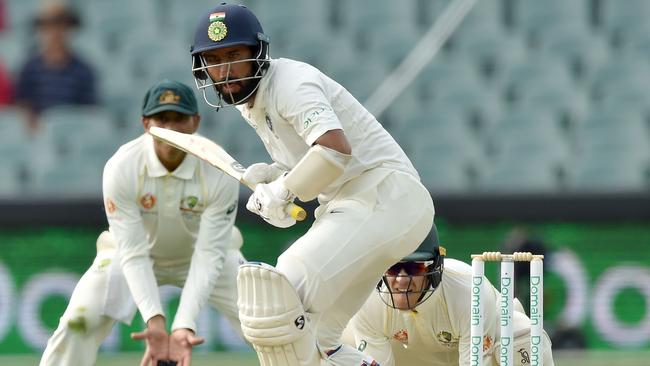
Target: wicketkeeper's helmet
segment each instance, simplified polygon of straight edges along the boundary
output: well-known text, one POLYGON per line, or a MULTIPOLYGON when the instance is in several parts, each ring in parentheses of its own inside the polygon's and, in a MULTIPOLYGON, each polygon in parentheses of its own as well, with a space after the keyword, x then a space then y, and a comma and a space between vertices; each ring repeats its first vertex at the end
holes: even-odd
POLYGON ((230 104, 243 104, 256 92, 260 80, 269 62, 269 37, 265 35, 258 19, 248 8, 243 5, 222 3, 202 15, 196 28, 193 44, 190 50, 193 62, 193 72, 196 81, 197 87, 202 93, 206 102, 216 108, 224 107, 224 102, 230 104), (251 75, 236 79, 212 80, 207 72, 207 68, 220 67, 229 67, 235 62, 227 62, 216 65, 208 65, 203 58, 202 53, 209 51, 239 45, 250 46, 253 53, 253 58, 236 61, 237 63, 248 62, 253 62, 256 67, 251 75), (236 95, 227 95, 225 99, 215 87, 229 82, 240 82, 247 81, 247 87, 236 95), (205 93, 212 90, 215 94, 215 100, 211 101, 205 93))
POLYGON ((426 282, 420 292, 417 303, 410 307, 414 308, 429 298, 437 288, 441 281, 444 267, 444 258, 446 254, 445 248, 439 245, 437 229, 434 223, 431 230, 425 239, 414 252, 408 255, 389 269, 384 275, 377 286, 377 290, 380 294, 381 299, 389 306, 396 308, 392 295, 394 294, 388 285, 388 276, 408 276, 411 282, 415 276, 426 276, 426 282), (406 275, 399 274, 402 271, 407 271, 406 275), (424 269, 416 273, 417 268, 424 269))

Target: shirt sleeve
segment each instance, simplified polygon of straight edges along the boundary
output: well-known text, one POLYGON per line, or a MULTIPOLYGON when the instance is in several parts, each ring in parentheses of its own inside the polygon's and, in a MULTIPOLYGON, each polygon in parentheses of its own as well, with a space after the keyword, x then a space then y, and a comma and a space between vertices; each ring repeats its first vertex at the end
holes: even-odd
MULTIPOLYGON (((316 77, 312 77, 313 80, 304 80, 298 83, 290 95, 284 95, 278 99, 278 111, 281 116, 291 123, 298 134, 302 137, 306 144, 310 146, 321 136, 327 131, 339 129, 343 129, 342 125, 330 104, 322 87, 318 82, 316 77)), ((288 91, 293 88, 287 88, 288 91)))
POLYGON ((375 294, 373 294, 359 312, 350 320, 350 325, 354 333, 355 341, 357 348, 364 353, 371 356, 382 366, 395 366, 395 360, 389 337, 383 333, 379 327, 383 324, 381 316, 372 316, 379 314, 372 311, 378 309, 370 309, 375 294))
POLYGON ((147 238, 140 212, 136 202, 136 172, 130 178, 126 171, 117 166, 115 161, 109 161, 104 170, 103 181, 103 191, 105 207, 110 230, 116 238, 121 266, 131 293, 145 323, 155 315, 164 315, 159 295, 157 282, 153 273, 152 262, 150 258, 147 238))
POLYGON ((236 215, 236 209, 239 191, 239 183, 233 179, 222 175, 219 183, 211 194, 210 202, 201 216, 200 226, 187 280, 183 288, 178 309, 172 326, 172 330, 184 328, 190 329, 196 332, 196 318, 212 292, 222 269, 227 252, 231 245, 231 237, 236 215))

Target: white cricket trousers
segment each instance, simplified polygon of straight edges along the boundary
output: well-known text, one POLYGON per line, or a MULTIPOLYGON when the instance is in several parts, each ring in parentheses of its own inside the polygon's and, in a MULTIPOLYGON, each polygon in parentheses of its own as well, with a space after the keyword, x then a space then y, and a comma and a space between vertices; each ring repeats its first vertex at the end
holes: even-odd
POLYGON ((415 250, 430 231, 434 216, 434 208, 430 194, 417 178, 402 172, 379 168, 371 170, 344 184, 331 201, 317 208, 315 221, 309 230, 286 250, 278 259, 277 268, 285 274, 294 287, 315 324, 315 331, 319 349, 327 363, 331 365, 360 365, 364 355, 350 347, 339 348, 341 335, 349 320, 360 308, 371 293, 387 268, 415 250))
MULTIPOLYGON (((116 320, 104 314, 106 296, 112 264, 118 261, 116 251, 112 249, 99 252, 92 265, 81 278, 73 292, 67 308, 60 320, 59 325, 49 340, 40 362, 40 366, 94 366, 100 345, 108 335, 116 320)), ((215 288, 208 300, 209 304, 229 319, 234 329, 241 331, 238 317, 236 279, 238 266, 245 261, 239 249, 229 249, 220 275, 215 288)), ((188 265, 177 269, 153 270, 159 285, 167 284, 182 287, 184 283, 189 269, 188 265)), ((128 291, 119 296, 113 296, 114 306, 135 307, 132 298, 128 291)))

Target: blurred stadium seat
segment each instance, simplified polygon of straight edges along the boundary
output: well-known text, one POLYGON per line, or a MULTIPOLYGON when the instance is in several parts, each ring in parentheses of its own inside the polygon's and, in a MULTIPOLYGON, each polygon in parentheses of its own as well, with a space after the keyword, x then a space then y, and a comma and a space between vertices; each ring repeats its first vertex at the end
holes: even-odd
POLYGON ((81 12, 84 22, 84 26, 99 36, 99 42, 111 52, 120 52, 122 48, 132 37, 143 34, 148 34, 152 35, 156 34, 155 27, 156 23, 156 13, 153 1, 143 0, 134 2, 129 0, 113 0, 109 1, 97 0, 88 0, 79 2, 81 12))
POLYGON ((30 194, 43 199, 60 199, 101 197, 102 177, 103 169, 105 162, 91 160, 85 157, 79 157, 81 158, 62 161, 58 161, 49 165, 30 170, 30 194))
POLYGON ((614 45, 624 42, 628 35, 646 27, 647 21, 647 14, 650 14, 650 2, 643 0, 600 0, 600 4, 598 17, 600 21, 600 25, 604 32, 607 34, 614 45))
MULTIPOLYGON (((423 177, 440 191, 459 192, 514 185, 503 181, 515 178, 517 189, 526 190, 521 164, 541 164, 548 167, 532 173, 530 189, 540 191, 581 186, 581 178, 598 169, 587 156, 613 156, 630 161, 640 175, 649 151, 647 118, 650 114, 650 38, 645 19, 650 10, 650 2, 643 0, 521 0, 480 0, 461 23, 445 47, 379 118, 420 169, 423 177)), ((101 103, 100 112, 61 117, 44 114, 44 128, 35 140, 3 128, 1 121, 17 111, 0 111, 0 154, 21 166, 40 160, 39 164, 56 166, 56 159, 67 154, 92 156, 99 160, 108 157, 119 145, 142 134, 140 111, 143 93, 152 82, 166 77, 193 85, 188 50, 197 17, 215 4, 207 0, 181 2, 172 0, 112 1, 74 1, 85 25, 77 32, 74 47, 98 69, 101 103), (57 135, 53 129, 71 132, 57 135)), ((315 65, 352 92, 362 103, 391 71, 404 59, 451 0, 411 0, 400 2, 398 12, 393 2, 382 0, 369 5, 357 2, 308 0, 303 2, 246 0, 242 3, 256 11, 271 39, 271 56, 293 58, 315 65)), ((202 118, 201 133, 218 141, 246 164, 269 159, 254 132, 233 109, 215 113, 197 92, 202 118)), ((0 35, 1 58, 14 74, 32 37, 29 22, 39 3, 35 0, 9 1, 10 28, 0 35)))
POLYGON ((564 87, 572 88, 573 82, 568 67, 559 58, 553 57, 544 57, 540 55, 533 55, 531 53, 526 61, 518 64, 512 65, 507 71, 502 81, 505 97, 512 102, 518 100, 527 88, 543 83, 547 84, 552 82, 557 88, 564 87))
POLYGON ((540 158, 561 159, 568 154, 567 140, 566 135, 562 132, 560 124, 551 111, 545 111, 539 110, 535 113, 530 113, 530 109, 520 109, 512 111, 508 114, 489 131, 489 136, 487 140, 488 151, 496 157, 503 155, 525 155, 530 154, 540 158))
POLYGON ((533 158, 523 158, 519 157, 515 159, 500 161, 488 168, 481 178, 477 189, 482 192, 487 193, 517 194, 542 193, 554 193, 560 191, 561 185, 555 167, 549 164, 546 160, 539 161, 533 158))
POLYGON ((503 0, 479 0, 474 6, 462 22, 457 31, 459 34, 467 31, 471 31, 475 29, 497 29, 503 26, 504 18, 503 0))
POLYGON ((17 1, 5 1, 8 15, 6 18, 9 22, 9 28, 14 30, 20 37, 26 37, 30 32, 33 17, 39 7, 41 0, 21 0, 17 1))
POLYGON ((583 119, 589 107, 589 98, 586 92, 578 86, 554 79, 541 79, 521 89, 516 104, 516 108, 528 110, 531 113, 536 113, 540 111, 551 112, 556 120, 561 121, 562 125, 567 131, 571 129, 583 119))
POLYGON ((638 110, 609 107, 605 108, 594 109, 580 126, 577 132, 577 146, 582 156, 602 155, 607 154, 624 156, 626 160, 645 160, 650 154, 650 141, 647 121, 644 114, 638 110))
POLYGON ((24 59, 27 55, 27 50, 29 47, 29 43, 26 43, 26 38, 18 36, 17 32, 0 32, 0 48, 2 52, 0 56, 0 62, 2 65, 10 74, 17 75, 20 71, 24 59))
POLYGON ((650 68, 646 62, 631 55, 622 55, 615 58, 610 58, 606 64, 596 70, 591 81, 590 85, 592 97, 597 100, 602 98, 607 94, 607 90, 614 88, 622 88, 639 83, 647 84, 650 80, 650 68))
POLYGON ((644 164, 628 160, 624 155, 614 155, 605 154, 599 155, 584 156, 576 161, 571 171, 570 180, 570 188, 574 191, 583 192, 600 193, 639 192, 646 191, 650 188, 648 180, 648 161, 644 164))
POLYGON ((515 8, 515 23, 517 28, 527 36, 535 38, 538 32, 558 26, 572 25, 587 26, 589 19, 589 8, 590 0, 546 0, 542 1, 534 0, 520 0, 512 3, 515 8))
POLYGON ((44 146, 48 146, 58 155, 63 156, 74 151, 75 147, 84 144, 102 143, 107 140, 112 140, 112 135, 116 134, 116 129, 111 116, 108 111, 99 107, 73 106, 59 106, 47 110, 41 115, 42 128, 36 138, 39 145, 44 146))
POLYGON ((0 170, 2 170, 2 177, 0 177, 0 200, 14 197, 22 193, 24 185, 21 179, 21 166, 15 161, 9 160, 3 157, 0 157, 0 170))
POLYGON ((451 54, 458 59, 466 60, 476 65, 476 67, 485 78, 491 80, 497 80, 503 77, 504 72, 514 65, 521 63, 525 57, 526 53, 526 47, 520 35, 514 33, 510 33, 501 28, 481 28, 477 27, 466 32, 461 32, 454 34, 450 40, 452 43, 452 49, 451 54))
POLYGON ((339 61, 325 66, 325 70, 328 70, 329 76, 345 87, 348 90, 360 101, 365 101, 370 95, 379 85, 385 76, 387 76, 389 71, 383 63, 376 59, 370 58, 363 62, 363 68, 359 69, 356 64, 346 63, 339 61))
POLYGON ((605 63, 609 54, 609 46, 604 38, 585 27, 573 24, 569 24, 540 30, 538 42, 538 46, 545 55, 557 57, 565 62, 571 71, 573 77, 579 82, 581 82, 589 79, 594 71, 605 63))
POLYGON ((449 86, 454 85, 463 85, 471 88, 473 87, 480 88, 481 80, 476 68, 466 60, 440 57, 433 61, 431 64, 427 65, 417 77, 413 84, 419 94, 419 98, 425 100, 435 98, 437 93, 442 92, 449 86))

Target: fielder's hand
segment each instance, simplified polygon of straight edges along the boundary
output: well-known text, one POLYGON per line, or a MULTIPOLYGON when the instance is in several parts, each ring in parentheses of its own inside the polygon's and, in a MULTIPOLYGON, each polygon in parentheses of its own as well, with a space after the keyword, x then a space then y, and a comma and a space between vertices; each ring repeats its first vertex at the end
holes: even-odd
POLYGON ((131 338, 135 340, 146 340, 146 350, 141 362, 140 366, 158 365, 158 361, 164 361, 169 359, 169 336, 165 329, 165 321, 163 317, 158 315, 150 319, 147 323, 147 329, 141 332, 132 333, 131 338))
POLYGON ((172 333, 169 339, 169 357, 172 362, 176 362, 175 365, 180 366, 191 366, 192 347, 204 343, 204 338, 196 336, 192 330, 186 329, 175 329, 172 333))
POLYGON ((261 183, 268 183, 275 180, 281 176, 285 171, 277 166, 277 164, 256 163, 249 166, 244 173, 242 177, 243 180, 250 183, 254 186, 261 183))
POLYGON ((284 175, 277 179, 267 184, 262 182, 256 186, 254 193, 250 196, 246 206, 248 210, 259 215, 267 222, 277 227, 284 228, 289 227, 295 224, 296 220, 289 215, 286 211, 287 207, 296 197, 288 191, 284 185, 284 175))

